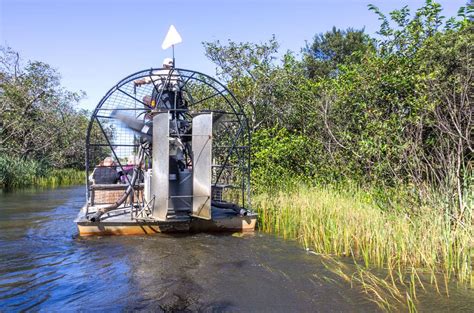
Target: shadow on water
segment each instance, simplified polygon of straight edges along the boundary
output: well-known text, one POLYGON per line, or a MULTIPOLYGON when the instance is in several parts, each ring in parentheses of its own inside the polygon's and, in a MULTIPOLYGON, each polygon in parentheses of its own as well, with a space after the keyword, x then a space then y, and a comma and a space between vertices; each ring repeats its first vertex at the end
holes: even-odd
POLYGON ((28 190, 0 194, 0 311, 40 310, 49 311, 101 309, 126 311, 137 310, 175 312, 213 311, 220 312, 246 312, 250 311, 283 312, 368 312, 377 311, 378 307, 366 299, 363 294, 349 286, 325 267, 320 257, 305 252, 294 243, 258 233, 251 235, 230 234, 220 235, 205 234, 136 236, 124 237, 77 237, 77 231, 73 221, 84 200, 84 188, 79 186, 40 191, 28 190))

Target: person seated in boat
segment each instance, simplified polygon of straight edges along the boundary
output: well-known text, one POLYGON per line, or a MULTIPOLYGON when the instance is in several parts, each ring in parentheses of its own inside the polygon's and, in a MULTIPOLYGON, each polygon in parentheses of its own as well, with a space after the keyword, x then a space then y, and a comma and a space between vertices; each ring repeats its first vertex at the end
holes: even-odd
POLYGON ((136 164, 136 158, 134 155, 130 155, 127 159, 127 163, 124 167, 123 165, 123 171, 119 172, 120 175, 120 179, 121 183, 125 184, 128 182, 127 181, 131 181, 133 175, 134 167, 136 164))
POLYGON ((123 171, 119 171, 120 183, 125 184, 126 184, 131 181, 136 167, 140 167, 140 171, 138 173, 138 183, 143 183, 144 178, 143 173, 142 171, 144 167, 144 163, 142 161, 139 165, 138 162, 138 157, 134 155, 130 155, 127 159, 127 164, 123 166, 123 171))
POLYGON ((119 177, 118 173, 116 169, 115 163, 112 157, 106 157, 94 170, 92 174, 91 174, 89 178, 92 184, 115 184, 119 181, 119 177))

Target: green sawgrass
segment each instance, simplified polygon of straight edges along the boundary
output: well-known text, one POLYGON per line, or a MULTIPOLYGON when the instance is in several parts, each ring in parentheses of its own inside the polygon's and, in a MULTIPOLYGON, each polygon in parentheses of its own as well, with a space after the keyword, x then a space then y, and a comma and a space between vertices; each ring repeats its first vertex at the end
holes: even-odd
POLYGON ((49 172, 46 176, 40 177, 35 177, 32 182, 32 185, 42 187, 52 187, 72 185, 83 184, 85 183, 85 171, 74 169, 56 169, 58 170, 53 170, 49 172))
POLYGON ((54 169, 42 163, 35 160, 25 159, 4 155, 0 155, 0 188, 8 189, 12 189, 31 186, 46 187, 53 187, 63 185, 83 184, 85 181, 85 171, 71 168, 61 169, 54 169))
MULTIPOLYGON (((346 190, 303 186, 290 192, 277 192, 260 194, 254 198, 254 205, 259 214, 259 228, 263 231, 276 234, 285 238, 298 240, 304 247, 317 253, 332 256, 351 256, 355 261, 358 268, 356 279, 364 288, 384 309, 390 309, 389 298, 402 302, 411 310, 416 310, 415 305, 417 288, 424 288, 420 275, 427 276, 438 292, 449 295, 448 284, 453 280, 463 284, 473 284, 474 280, 471 261, 472 246, 472 226, 454 221, 437 206, 422 206, 405 210, 401 209, 382 209, 371 200, 370 194, 355 188, 346 190), (385 269, 389 272, 387 280, 383 281, 370 274, 370 267, 385 269), (406 291, 401 291, 398 286, 407 286, 406 291), (396 295, 396 297, 381 296, 382 294, 396 295)), ((468 207, 468 214, 472 217, 472 208, 468 207)))

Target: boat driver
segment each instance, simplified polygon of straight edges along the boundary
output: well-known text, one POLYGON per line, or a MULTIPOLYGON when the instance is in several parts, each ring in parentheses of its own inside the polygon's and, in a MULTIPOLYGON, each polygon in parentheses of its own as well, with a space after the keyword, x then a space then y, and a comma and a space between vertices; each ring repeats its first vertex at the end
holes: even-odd
MULTIPOLYGON (((134 86, 140 86, 152 83, 156 88, 152 89, 151 95, 147 95, 143 97, 143 102, 147 105, 154 109, 158 106, 158 108, 170 110, 176 106, 176 109, 182 109, 183 102, 180 90, 180 79, 179 72, 174 69, 174 64, 172 58, 165 58, 163 62, 163 69, 151 71, 150 76, 134 81, 134 86), (157 98, 161 95, 160 99, 157 98)), ((172 114, 175 116, 176 112, 172 114)))
POLYGON ((150 76, 134 81, 134 86, 141 86, 147 84, 149 84, 153 82, 155 86, 159 86, 166 83, 164 90, 176 90, 178 86, 178 77, 179 75, 177 71, 172 70, 174 65, 172 58, 165 58, 163 61, 163 69, 153 71, 150 76))

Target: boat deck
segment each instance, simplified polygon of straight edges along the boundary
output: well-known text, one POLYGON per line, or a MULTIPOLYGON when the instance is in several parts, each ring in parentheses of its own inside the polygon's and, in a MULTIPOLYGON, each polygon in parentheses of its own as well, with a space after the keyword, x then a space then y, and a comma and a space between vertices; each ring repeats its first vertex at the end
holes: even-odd
POLYGON ((211 207, 212 219, 207 220, 191 217, 188 210, 179 211, 169 210, 166 221, 161 221, 145 218, 132 218, 130 212, 130 208, 124 208, 111 211, 103 215, 100 221, 96 222, 92 222, 86 218, 86 209, 90 213, 94 212, 102 206, 84 206, 79 213, 75 221, 78 227, 79 235, 83 236, 100 235, 136 235, 162 233, 193 232, 247 232, 255 230, 257 215, 253 213, 243 216, 237 214, 234 210, 211 207))

